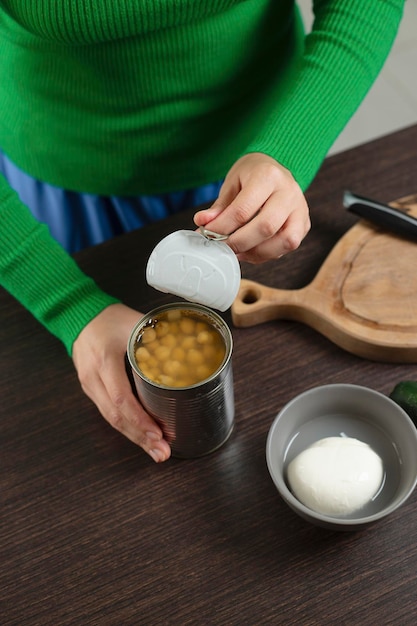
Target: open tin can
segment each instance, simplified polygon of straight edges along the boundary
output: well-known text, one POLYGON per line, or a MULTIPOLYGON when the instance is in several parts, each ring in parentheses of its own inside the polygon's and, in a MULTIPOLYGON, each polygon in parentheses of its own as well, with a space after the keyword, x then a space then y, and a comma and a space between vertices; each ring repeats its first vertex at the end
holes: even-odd
POLYGON ((234 399, 232 361, 232 336, 228 326, 221 316, 207 307, 194 303, 177 302, 156 308, 144 316, 133 329, 129 339, 127 353, 139 399, 145 409, 161 427, 175 457, 184 458, 200 457, 216 450, 227 440, 232 431, 234 423, 234 399), (170 363, 164 357, 170 350, 164 352, 163 347, 166 343, 175 346, 175 321, 169 329, 170 336, 160 345, 156 339, 159 324, 167 323, 168 319, 175 320, 176 316, 196 326, 195 339, 200 345, 206 341, 216 341, 221 350, 211 372, 200 380, 175 380, 169 375, 161 374, 156 376, 147 366, 146 359, 154 365, 156 353, 160 358, 159 366, 163 373, 186 365, 194 376, 199 367, 198 362, 203 362, 202 367, 207 365, 207 359, 199 357, 197 349, 192 348, 193 352, 184 351, 183 346, 192 344, 191 338, 187 343, 187 338, 179 336, 178 341, 183 341, 177 357, 170 363), (151 330, 155 331, 155 337, 148 334, 151 330), (145 362, 139 359, 146 355, 145 362), (181 364, 181 354, 185 362, 181 364))

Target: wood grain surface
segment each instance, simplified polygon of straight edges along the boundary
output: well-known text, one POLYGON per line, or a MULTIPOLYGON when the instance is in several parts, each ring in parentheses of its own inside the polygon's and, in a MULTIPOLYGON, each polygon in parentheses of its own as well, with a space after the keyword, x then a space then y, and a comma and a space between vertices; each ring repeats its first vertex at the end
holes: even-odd
MULTIPOLYGON (((417 379, 417 365, 374 362, 351 354, 305 324, 284 320, 246 328, 233 328, 236 427, 229 441, 215 453, 199 459, 155 464, 139 449, 107 425, 80 388, 72 363, 61 344, 4 291, 0 291, 0 499, 0 625, 5 626, 98 626, 225 625, 364 626, 413 625, 416 620, 417 576, 417 492, 399 510, 366 531, 355 533, 331 532, 312 526, 295 515, 279 497, 266 469, 265 454, 266 435, 277 412, 297 394, 316 385, 341 382, 366 385, 387 394, 400 379, 417 379)), ((260 266, 243 265, 243 277, 275 289, 299 290, 310 283, 337 242, 359 220, 343 209, 342 199, 345 188, 386 203, 416 192, 417 125, 326 160, 307 193, 313 228, 299 249, 279 261, 260 266)), ((77 254, 77 262, 105 289, 145 312, 169 299, 144 284, 145 262, 156 243, 171 231, 192 226, 192 211, 77 254)))
MULTIPOLYGON (((359 356, 379 361, 417 363, 417 357, 417 247, 416 242, 393 234, 362 220, 348 230, 335 245, 312 281, 305 288, 290 290, 269 288, 254 281, 242 280, 240 288, 232 307, 232 319, 235 326, 246 327, 277 319, 290 319, 300 321, 316 329, 340 347, 359 356)), ((413 195, 392 203, 405 212, 417 218, 417 196, 413 195)))

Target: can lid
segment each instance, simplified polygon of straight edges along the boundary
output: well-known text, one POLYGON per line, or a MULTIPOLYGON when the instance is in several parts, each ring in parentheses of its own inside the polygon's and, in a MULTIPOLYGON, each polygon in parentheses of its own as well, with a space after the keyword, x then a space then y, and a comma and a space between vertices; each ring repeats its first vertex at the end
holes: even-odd
POLYGON ((239 262, 236 256, 229 246, 223 241, 207 237, 197 231, 181 230, 172 233, 160 241, 154 249, 149 258, 146 270, 146 278, 149 285, 162 292, 176 295, 190 301, 223 311, 230 307, 235 299, 239 290, 241 275, 239 262))

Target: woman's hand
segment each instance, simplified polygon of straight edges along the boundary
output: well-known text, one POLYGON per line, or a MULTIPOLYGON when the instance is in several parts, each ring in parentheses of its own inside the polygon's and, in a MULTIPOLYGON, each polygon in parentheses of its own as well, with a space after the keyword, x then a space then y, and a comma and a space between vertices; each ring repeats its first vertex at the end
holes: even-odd
POLYGON ((122 304, 114 304, 106 308, 83 329, 73 345, 73 359, 81 385, 85 393, 96 405, 103 417, 117 430, 144 449, 156 463, 167 460, 171 453, 169 445, 164 439, 161 429, 145 411, 134 395, 125 368, 125 355, 127 344, 132 328, 140 318, 140 313, 122 304))
POLYGON ((310 229, 309 209, 302 191, 289 171, 272 158, 262 153, 250 153, 238 160, 229 171, 221 188, 218 198, 210 208, 196 213, 194 219, 196 226, 205 226, 217 233, 230 235, 227 242, 240 260, 258 263, 277 258, 297 248, 310 229))

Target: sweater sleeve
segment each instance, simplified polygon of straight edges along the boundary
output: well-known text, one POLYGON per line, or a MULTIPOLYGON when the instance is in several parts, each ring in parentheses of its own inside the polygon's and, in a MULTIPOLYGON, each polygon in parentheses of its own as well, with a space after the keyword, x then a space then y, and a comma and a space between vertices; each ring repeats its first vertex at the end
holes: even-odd
POLYGON ((306 36, 304 50, 297 70, 293 75, 284 99, 244 152, 265 152, 290 170, 302 189, 306 189, 317 172, 329 149, 362 101, 379 73, 395 39, 402 15, 405 0, 316 0, 313 4, 315 18, 311 32, 306 36))
POLYGON ((4 177, 0 174, 0 284, 7 290, 26 308, 53 334, 63 342, 70 355, 73 343, 85 325, 107 306, 119 301, 100 290, 94 281, 82 272, 70 255, 52 238, 46 225, 38 222, 10 187, 4 177))

